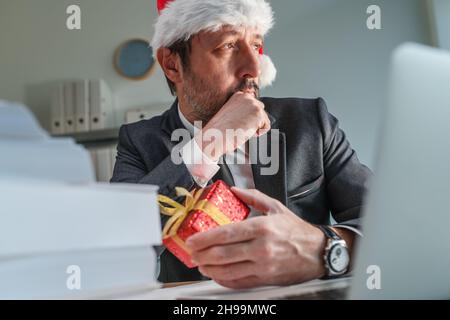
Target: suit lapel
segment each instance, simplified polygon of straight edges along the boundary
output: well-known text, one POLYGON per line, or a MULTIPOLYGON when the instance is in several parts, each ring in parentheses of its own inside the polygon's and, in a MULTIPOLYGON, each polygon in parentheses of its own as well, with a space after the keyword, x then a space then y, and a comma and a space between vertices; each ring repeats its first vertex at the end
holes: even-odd
POLYGON ((272 129, 266 134, 267 138, 260 137, 251 139, 249 151, 252 167, 253 176, 256 189, 276 199, 277 199, 285 205, 287 205, 286 176, 286 149, 285 134, 281 132, 275 132, 273 126, 276 120, 269 114, 268 114, 271 121, 272 129), (267 147, 266 150, 262 149, 262 156, 267 158, 267 154, 270 154, 273 147, 274 152, 278 152, 279 158, 275 159, 272 154, 270 163, 261 158, 260 150, 262 145, 267 143, 267 147), (278 160, 278 168, 269 174, 263 172, 265 171, 272 171, 268 168, 274 165, 273 161, 275 161, 278 160))

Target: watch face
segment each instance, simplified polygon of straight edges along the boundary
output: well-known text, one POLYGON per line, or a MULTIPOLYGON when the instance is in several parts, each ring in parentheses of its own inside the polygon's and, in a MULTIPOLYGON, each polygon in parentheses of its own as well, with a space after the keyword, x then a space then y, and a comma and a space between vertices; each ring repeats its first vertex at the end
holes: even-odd
POLYGON ((342 245, 336 244, 331 249, 329 253, 329 264, 333 271, 337 273, 341 273, 345 271, 346 271, 347 268, 349 263, 349 256, 348 249, 342 245))

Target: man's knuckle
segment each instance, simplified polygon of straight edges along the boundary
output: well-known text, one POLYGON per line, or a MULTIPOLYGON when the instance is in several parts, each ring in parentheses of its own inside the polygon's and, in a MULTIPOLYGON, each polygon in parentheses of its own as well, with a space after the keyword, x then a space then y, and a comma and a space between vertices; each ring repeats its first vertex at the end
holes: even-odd
POLYGON ((232 228, 223 228, 222 233, 222 239, 225 243, 226 242, 230 241, 233 237, 234 232, 233 232, 232 228))
POLYGON ((279 200, 275 200, 274 205, 274 207, 277 213, 283 212, 285 207, 279 200))
POLYGON ((260 257, 262 260, 263 261, 270 261, 274 256, 274 251, 271 245, 267 243, 263 245, 262 245, 260 249, 260 257))
POLYGON ((263 108, 262 108, 259 106, 257 106, 257 110, 256 108, 259 117, 263 119, 265 119, 265 117, 267 117, 266 113, 263 108))
POLYGON ((264 263, 264 273, 266 277, 275 275, 279 269, 272 261, 266 261, 268 262, 264 263))
POLYGON ((249 220, 251 222, 252 228, 253 228, 256 235, 260 235, 261 228, 263 228, 265 224, 265 221, 261 218, 263 217, 257 216, 259 217, 254 217, 253 219, 249 220))
POLYGON ((271 226, 265 221, 261 221, 259 224, 259 234, 264 237, 268 237, 272 235, 273 231, 271 226))
POLYGON ((264 103, 258 100, 257 101, 257 102, 261 109, 265 109, 265 107, 264 103))
POLYGON ((255 229, 251 226, 247 226, 249 227, 243 228, 242 233, 242 237, 245 239, 249 239, 253 237, 255 233, 255 229))
POLYGON ((222 248, 218 247, 215 247, 211 249, 211 253, 210 255, 211 261, 222 261, 226 258, 226 254, 222 248))
POLYGON ((256 104, 252 103, 250 104, 249 105, 249 111, 253 114, 254 114, 258 115, 260 110, 260 109, 256 104))

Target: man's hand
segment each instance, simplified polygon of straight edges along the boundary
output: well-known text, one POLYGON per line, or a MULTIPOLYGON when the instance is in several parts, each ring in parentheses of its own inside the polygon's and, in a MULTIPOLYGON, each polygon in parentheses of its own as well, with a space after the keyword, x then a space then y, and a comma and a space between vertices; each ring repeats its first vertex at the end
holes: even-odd
POLYGON ((264 285, 284 285, 301 282, 321 277, 325 273, 322 256, 325 244, 325 237, 321 230, 298 217, 291 211, 278 201, 256 190, 245 190, 233 187, 233 192, 249 205, 262 212, 264 216, 256 217, 240 222, 227 225, 194 235, 187 240, 187 245, 192 249, 192 258, 199 266, 199 271, 225 287, 236 288, 246 288, 264 285))
POLYGON ((254 135, 260 136, 270 130, 270 121, 264 109, 264 104, 255 98, 253 94, 239 91, 233 95, 217 113, 206 125, 201 132, 194 137, 197 145, 201 146, 202 151, 212 160, 217 161, 222 155, 233 151, 244 143, 254 135), (217 130, 225 140, 219 141, 211 141, 215 133, 211 130, 217 130), (231 139, 226 137, 227 129, 234 134, 231 139), (208 144, 213 143, 213 148, 208 144))

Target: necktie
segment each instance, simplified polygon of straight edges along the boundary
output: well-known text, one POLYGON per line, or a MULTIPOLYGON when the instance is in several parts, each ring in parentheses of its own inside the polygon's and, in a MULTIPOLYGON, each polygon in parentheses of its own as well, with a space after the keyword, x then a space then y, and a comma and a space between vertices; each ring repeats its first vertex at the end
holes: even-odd
POLYGON ((213 178, 213 181, 222 180, 228 185, 231 186, 235 186, 234 180, 228 166, 227 165, 225 160, 225 156, 223 156, 222 159, 222 163, 219 162, 218 164, 220 168, 220 169, 213 178))
MULTIPOLYGON (((234 186, 234 180, 230 171, 225 161, 225 156, 223 156, 221 162, 220 160, 218 164, 220 168, 220 169, 212 179, 214 182, 218 180, 223 180, 226 184, 230 186, 234 186)), ((210 278, 202 275, 199 273, 202 278, 202 280, 210 280, 210 278)))

